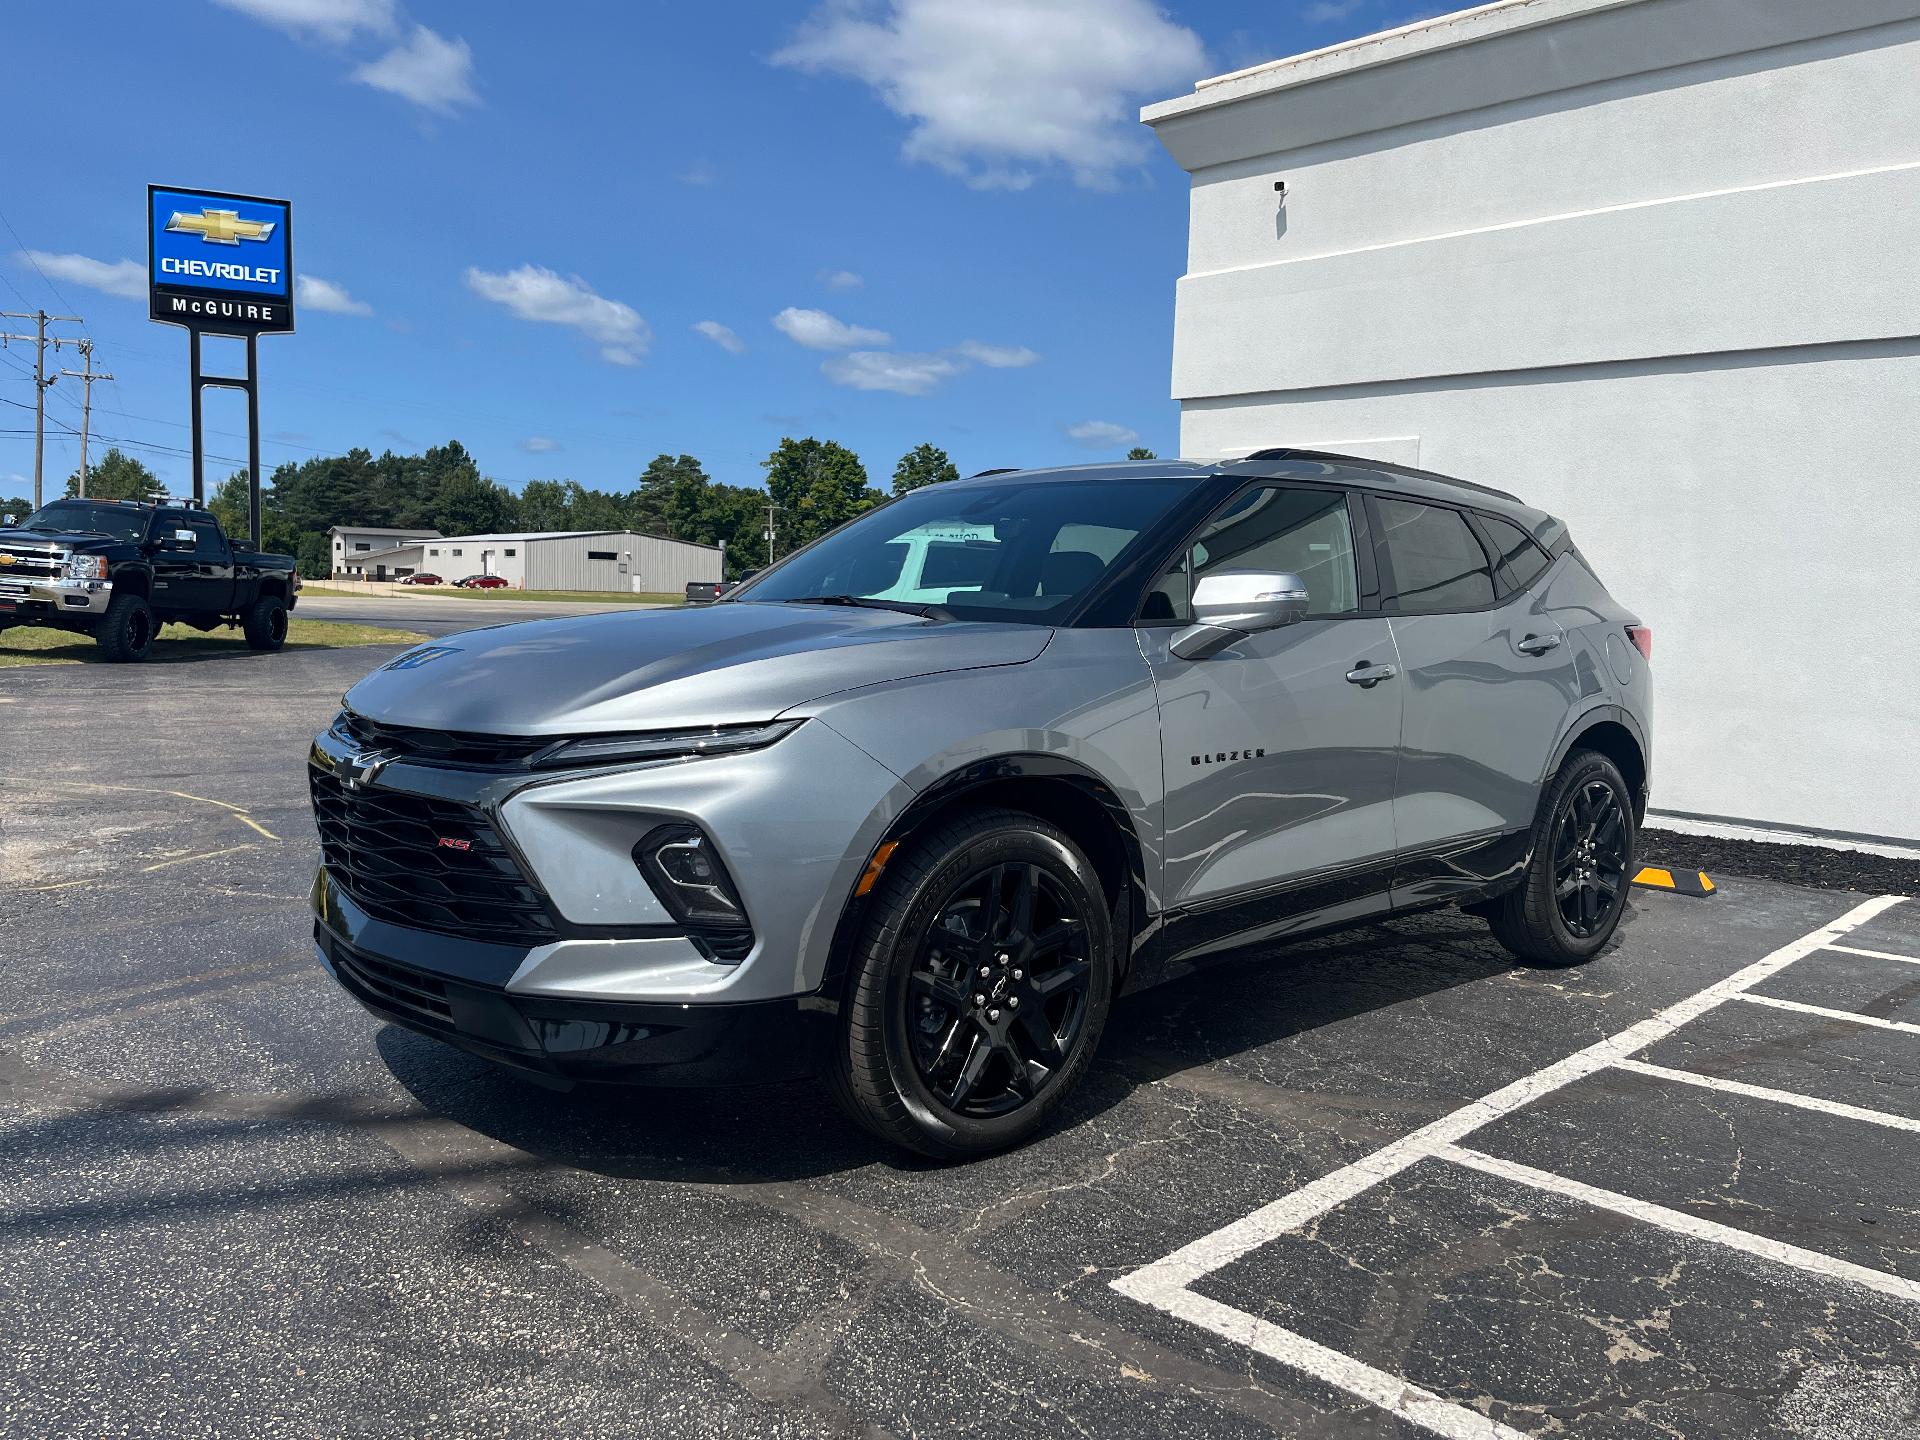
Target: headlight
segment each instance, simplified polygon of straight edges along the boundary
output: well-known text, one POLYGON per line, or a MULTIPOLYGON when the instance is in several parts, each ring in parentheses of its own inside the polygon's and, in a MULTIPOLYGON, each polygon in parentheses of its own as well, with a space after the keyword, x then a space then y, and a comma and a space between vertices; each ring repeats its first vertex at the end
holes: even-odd
POLYGON ((634 860, 664 905, 682 924, 737 929, 746 927, 746 916, 730 878, 710 840, 692 824, 678 823, 655 828, 634 847, 634 860))
POLYGON ((762 748, 784 737, 801 723, 798 719, 757 724, 710 727, 694 730, 662 731, 592 736, 568 741, 540 754, 534 762, 538 768, 566 767, 729 754, 762 748))
POLYGON ((94 580, 105 579, 107 575, 107 563, 105 557, 98 555, 70 554, 65 557, 62 569, 62 578, 78 580, 94 580))

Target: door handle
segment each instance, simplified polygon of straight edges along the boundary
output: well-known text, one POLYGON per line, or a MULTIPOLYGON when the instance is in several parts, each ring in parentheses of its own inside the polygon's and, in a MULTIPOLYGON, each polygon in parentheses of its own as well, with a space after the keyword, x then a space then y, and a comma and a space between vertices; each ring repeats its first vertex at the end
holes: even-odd
POLYGON ((1562 637, 1556 633, 1544 633, 1540 634, 1529 634, 1516 643, 1516 649, 1523 654, 1533 656, 1544 654, 1560 645, 1562 637))
POLYGON ((1362 663, 1345 675, 1346 680, 1363 688, 1371 688, 1380 681, 1393 678, 1398 674, 1397 667, 1391 664, 1362 663))

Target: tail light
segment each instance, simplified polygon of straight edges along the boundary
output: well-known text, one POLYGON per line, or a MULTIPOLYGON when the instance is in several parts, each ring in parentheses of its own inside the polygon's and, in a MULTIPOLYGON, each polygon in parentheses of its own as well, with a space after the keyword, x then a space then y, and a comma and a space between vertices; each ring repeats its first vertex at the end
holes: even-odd
POLYGON ((1653 646, 1653 635, 1650 627, 1638 625, 1625 626, 1628 638, 1646 661, 1651 662, 1653 646))

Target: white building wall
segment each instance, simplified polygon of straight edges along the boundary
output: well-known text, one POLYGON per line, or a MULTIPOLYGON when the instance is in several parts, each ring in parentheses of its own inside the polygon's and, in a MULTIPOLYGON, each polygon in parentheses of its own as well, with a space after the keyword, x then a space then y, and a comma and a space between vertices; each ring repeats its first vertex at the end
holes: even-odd
POLYGON ((1920 282, 1920 0, 1519 0, 1473 15, 1211 85, 1146 114, 1193 179, 1189 274, 1178 283, 1173 377, 1189 456, 1295 443, 1391 458, 1506 488, 1564 517, 1612 590, 1655 628, 1657 810, 1920 840, 1920 485, 1920 282))
POLYGON ((721 579, 721 553, 718 549, 629 531, 608 534, 536 541, 527 588, 547 590, 587 590, 684 594, 687 582, 721 579), (612 555, 614 559, 595 559, 596 555, 612 555))

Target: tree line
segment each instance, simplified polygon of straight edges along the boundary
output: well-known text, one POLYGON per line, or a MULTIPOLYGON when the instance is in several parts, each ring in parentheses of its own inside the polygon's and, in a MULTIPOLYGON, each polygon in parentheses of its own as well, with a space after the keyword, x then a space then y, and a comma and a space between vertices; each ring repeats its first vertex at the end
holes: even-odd
MULTIPOLYGON (((517 494, 483 472, 457 439, 415 455, 356 450, 277 466, 262 494, 262 540, 266 551, 294 555, 303 576, 319 580, 331 573, 330 526, 435 529, 446 535, 559 530, 630 530, 725 548, 728 577, 768 562, 768 505, 774 505, 772 555, 776 559, 890 497, 872 484, 859 456, 833 440, 787 437, 763 461, 765 488, 715 482, 692 455, 656 455, 628 491, 603 491, 562 479, 528 481, 517 494)), ((114 446, 89 468, 87 494, 101 499, 152 499, 166 492, 149 467, 114 446)), ((958 470, 944 449, 924 442, 900 457, 892 473, 891 496, 959 477, 958 470)), ((247 472, 240 468, 219 484, 207 502, 229 534, 244 536, 249 529, 247 472)), ((0 500, 0 512, 24 516, 32 506, 24 499, 0 500)), ((80 493, 77 469, 67 480, 66 495, 80 493)), ((1155 458, 1138 448, 1128 458, 1155 458)))

